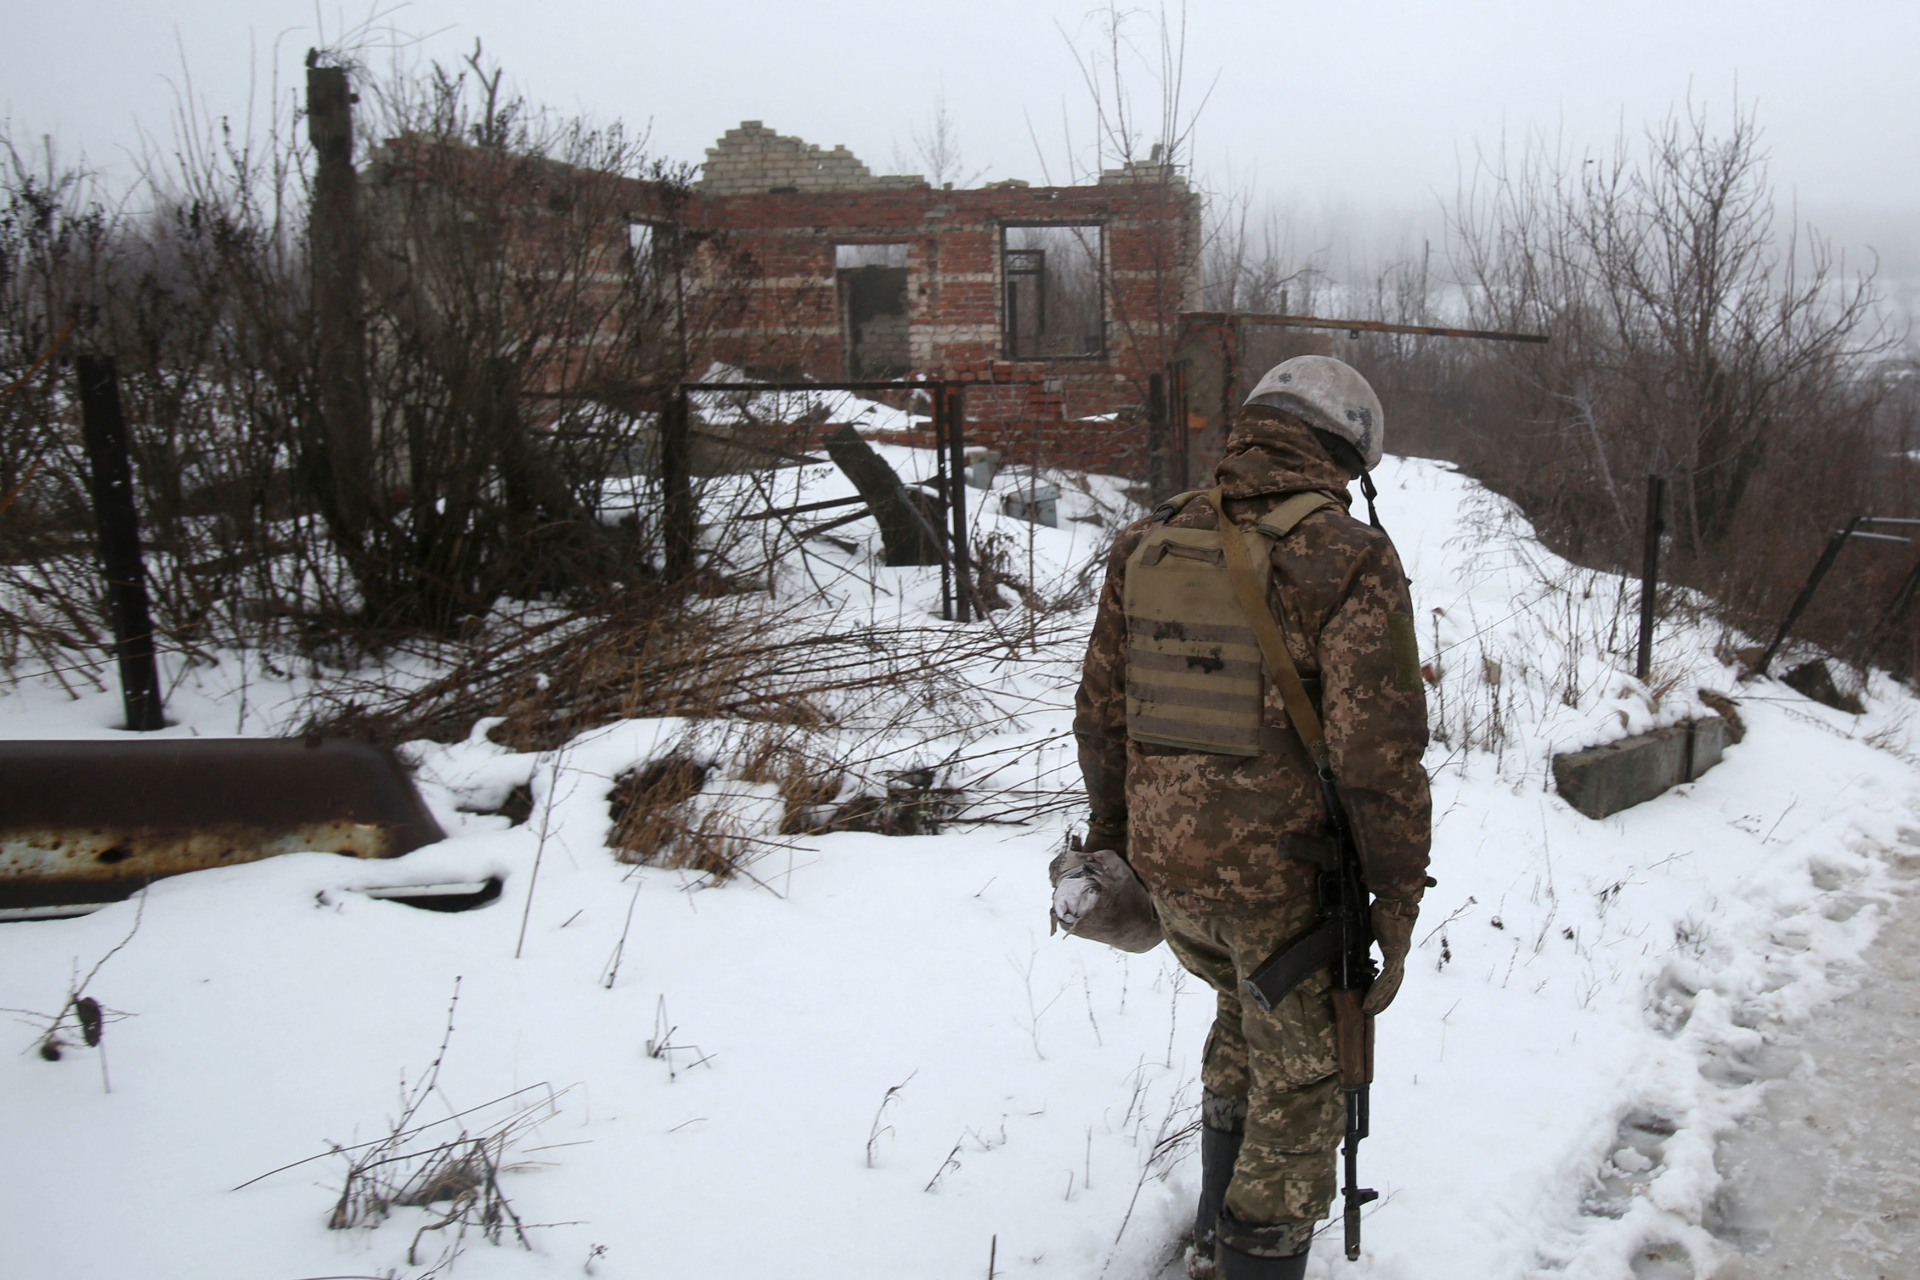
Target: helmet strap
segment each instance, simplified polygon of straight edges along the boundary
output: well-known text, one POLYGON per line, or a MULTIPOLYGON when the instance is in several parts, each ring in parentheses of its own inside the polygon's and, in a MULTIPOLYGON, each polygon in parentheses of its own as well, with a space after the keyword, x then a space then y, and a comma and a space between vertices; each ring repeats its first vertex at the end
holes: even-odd
POLYGON ((1377 491, 1369 472, 1363 471, 1359 477, 1362 493, 1367 502, 1370 525, 1376 529, 1382 529, 1375 506, 1377 491))

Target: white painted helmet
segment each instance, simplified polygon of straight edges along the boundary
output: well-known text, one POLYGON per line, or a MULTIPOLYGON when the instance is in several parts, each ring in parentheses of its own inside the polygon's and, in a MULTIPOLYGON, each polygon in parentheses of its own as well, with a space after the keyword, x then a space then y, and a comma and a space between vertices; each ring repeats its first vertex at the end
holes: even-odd
POLYGON ((1361 374, 1346 363, 1328 356, 1306 355, 1290 359, 1269 370, 1255 387, 1244 405, 1261 405, 1280 410, 1352 444, 1369 472, 1379 464, 1382 454, 1384 415, 1379 399, 1361 374))

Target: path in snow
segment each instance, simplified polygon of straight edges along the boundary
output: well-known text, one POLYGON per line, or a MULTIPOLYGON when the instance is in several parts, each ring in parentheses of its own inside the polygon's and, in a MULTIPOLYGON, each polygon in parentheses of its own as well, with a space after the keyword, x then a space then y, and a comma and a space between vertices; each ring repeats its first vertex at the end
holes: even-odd
MULTIPOLYGON (((1799 1037, 1805 1065, 1770 1086, 1764 1107, 1723 1144, 1718 1160, 1728 1179, 1715 1229, 1741 1256, 1720 1271, 1715 1280, 1889 1280, 1920 1273, 1920 1168, 1912 1156, 1920 1128, 1920 908, 1920 897, 1900 901, 1865 958, 1868 972, 1862 987, 1815 1020, 1799 1037)), ((1909 849, 1900 872, 1911 881, 1920 877, 1920 853, 1909 849)))

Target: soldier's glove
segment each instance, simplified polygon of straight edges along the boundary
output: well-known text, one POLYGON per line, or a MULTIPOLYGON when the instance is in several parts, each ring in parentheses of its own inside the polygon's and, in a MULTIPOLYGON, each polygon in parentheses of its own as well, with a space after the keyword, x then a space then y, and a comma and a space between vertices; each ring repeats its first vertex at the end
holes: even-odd
POLYGON ((1055 858, 1048 869, 1054 892, 1050 931, 1059 929, 1133 953, 1149 951, 1164 939, 1148 892, 1122 856, 1109 849, 1086 851, 1071 848, 1055 858))
POLYGON ((1404 976, 1405 963, 1410 950, 1418 909, 1414 904, 1376 898, 1372 906, 1371 916, 1376 942, 1380 949, 1383 961, 1381 970, 1370 986, 1362 1008, 1367 1015, 1377 1015, 1388 1007, 1396 996, 1404 976))

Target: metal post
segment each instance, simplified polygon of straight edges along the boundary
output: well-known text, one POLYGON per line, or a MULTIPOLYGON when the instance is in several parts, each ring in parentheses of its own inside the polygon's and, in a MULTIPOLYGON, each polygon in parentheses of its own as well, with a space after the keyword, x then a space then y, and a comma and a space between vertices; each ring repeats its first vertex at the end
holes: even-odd
POLYGON ((1186 360, 1176 360, 1168 366, 1167 397, 1167 410, 1171 423, 1170 437, 1173 455, 1169 481, 1175 493, 1186 491, 1190 486, 1190 420, 1187 392, 1188 366, 1186 360))
POLYGON ((1821 581, 1831 568, 1844 544, 1863 519, 1857 518, 1832 535, 1803 587, 1794 600, 1771 641, 1763 653, 1755 669, 1755 675, 1765 675, 1771 661, 1808 604, 1821 581))
MULTIPOLYGON (((942 479, 941 491, 942 501, 950 509, 954 499, 953 487, 958 481, 957 474, 949 480, 948 455, 947 449, 949 405, 946 393, 946 384, 935 384, 931 394, 931 429, 933 436, 937 470, 942 479)), ((941 558, 942 620, 953 621, 954 615, 952 557, 948 555, 941 558)))
POLYGON ((1666 481, 1664 477, 1650 474, 1648 481, 1638 650, 1635 675, 1643 681, 1649 677, 1658 579, 1660 543, 1664 530, 1664 514, 1666 481))
POLYGON ((968 528, 964 484, 958 482, 964 471, 964 415, 963 388, 952 384, 941 384, 938 394, 946 400, 947 438, 945 442, 950 458, 950 474, 954 477, 949 506, 952 528, 952 555, 955 583, 955 613, 958 621, 967 622, 971 617, 972 592, 969 568, 968 528))
MULTIPOLYGON (((1862 665, 1874 660, 1884 647, 1893 629, 1907 618, 1910 612, 1916 589, 1920 587, 1920 561, 1916 561, 1902 581, 1872 630, 1861 652, 1862 665)), ((1910 662, 1909 675, 1913 674, 1916 669, 1910 662)))
POLYGON ((105 572, 110 618, 115 637, 128 730, 149 731, 165 727, 134 498, 127 435, 112 359, 104 356, 82 355, 76 361, 84 441, 91 468, 91 491, 99 535, 99 550, 105 572))
POLYGON ((1157 503, 1175 492, 1170 486, 1172 442, 1167 410, 1166 381, 1162 373, 1154 372, 1148 378, 1147 411, 1148 480, 1152 500, 1157 503))
POLYGON ((660 444, 660 471, 666 576, 671 581, 682 581, 691 572, 695 539, 695 512, 689 472, 688 443, 690 406, 688 392, 679 388, 668 399, 661 415, 660 444))

